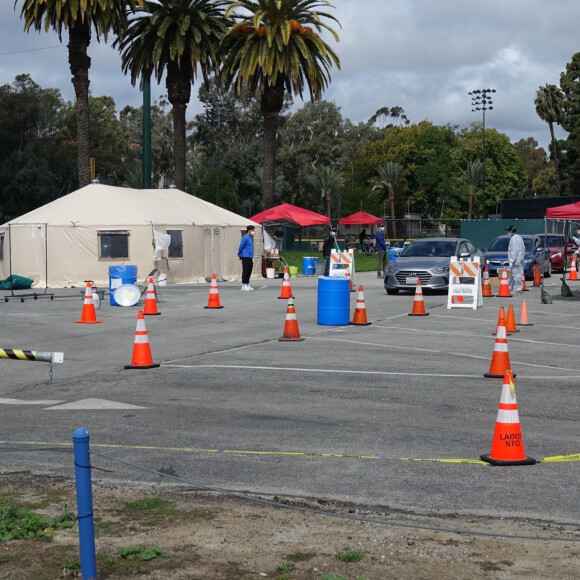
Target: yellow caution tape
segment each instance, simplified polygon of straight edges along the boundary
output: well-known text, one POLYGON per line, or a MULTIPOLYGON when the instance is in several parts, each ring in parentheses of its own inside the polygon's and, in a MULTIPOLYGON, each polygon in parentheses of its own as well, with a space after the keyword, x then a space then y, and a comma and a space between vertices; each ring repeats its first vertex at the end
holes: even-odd
POLYGON ((557 456, 547 457, 539 461, 542 463, 558 462, 571 461, 580 461, 580 453, 576 454, 564 455, 557 456))

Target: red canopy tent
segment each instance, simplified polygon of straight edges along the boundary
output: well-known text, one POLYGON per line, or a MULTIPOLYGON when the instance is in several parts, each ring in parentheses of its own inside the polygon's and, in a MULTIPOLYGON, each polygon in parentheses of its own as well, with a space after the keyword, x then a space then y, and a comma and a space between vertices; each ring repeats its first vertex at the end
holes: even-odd
POLYGON ((383 219, 363 211, 360 211, 356 213, 341 219, 338 222, 338 224, 345 225, 377 225, 384 222, 383 219))
POLYGON ((546 218, 551 219, 576 220, 580 219, 580 201, 575 203, 569 204, 548 208, 546 210, 546 218))
POLYGON ((263 211, 251 217, 250 220, 261 224, 265 222, 274 223, 290 226, 299 226, 301 227, 319 225, 330 224, 331 220, 327 217, 317 213, 284 202, 283 204, 263 211))

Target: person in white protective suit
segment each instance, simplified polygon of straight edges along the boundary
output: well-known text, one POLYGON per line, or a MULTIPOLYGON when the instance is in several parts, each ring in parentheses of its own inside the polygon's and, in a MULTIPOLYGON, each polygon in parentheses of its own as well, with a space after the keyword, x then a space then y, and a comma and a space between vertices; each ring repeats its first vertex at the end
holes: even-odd
POLYGON ((519 234, 517 234, 515 226, 508 226, 506 230, 510 236, 510 241, 508 249, 508 260, 511 271, 511 276, 509 283, 510 292, 518 294, 522 292, 523 284, 522 280, 523 274, 523 264, 525 252, 525 246, 523 240, 519 234))

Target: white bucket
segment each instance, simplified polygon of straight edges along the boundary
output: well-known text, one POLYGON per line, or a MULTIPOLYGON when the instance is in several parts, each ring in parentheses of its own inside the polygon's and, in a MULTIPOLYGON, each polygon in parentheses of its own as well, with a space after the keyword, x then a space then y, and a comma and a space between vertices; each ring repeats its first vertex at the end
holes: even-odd
POLYGON ((167 273, 162 272, 159 276, 157 282, 159 286, 166 286, 167 284, 167 280, 168 278, 167 273))
POLYGON ((275 268, 266 268, 266 277, 269 279, 274 279, 275 277, 275 268))

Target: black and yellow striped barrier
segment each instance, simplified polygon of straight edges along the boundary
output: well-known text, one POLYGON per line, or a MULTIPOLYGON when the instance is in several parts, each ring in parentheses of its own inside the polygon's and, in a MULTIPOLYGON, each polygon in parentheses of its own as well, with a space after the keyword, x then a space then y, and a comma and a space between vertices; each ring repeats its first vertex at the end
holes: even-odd
POLYGON ((9 359, 31 361, 35 361, 55 363, 63 363, 63 353, 57 352, 49 352, 35 351, 16 349, 0 348, 0 359, 9 359))

